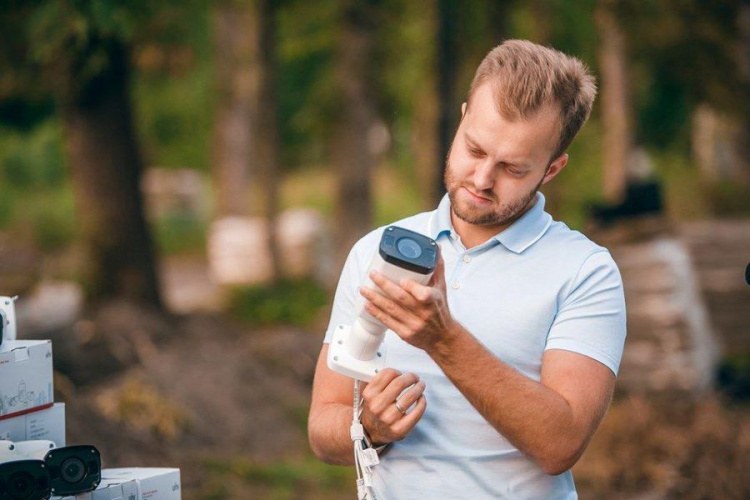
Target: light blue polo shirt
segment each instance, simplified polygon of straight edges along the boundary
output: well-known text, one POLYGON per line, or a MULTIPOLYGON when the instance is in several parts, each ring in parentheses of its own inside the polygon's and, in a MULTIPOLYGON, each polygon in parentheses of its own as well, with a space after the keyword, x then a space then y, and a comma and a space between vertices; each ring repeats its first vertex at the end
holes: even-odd
MULTIPOLYGON (((539 192, 533 207, 513 224, 483 244, 467 251, 451 225, 449 197, 445 196, 435 211, 422 213, 393 223, 434 238, 439 243, 445 266, 448 302, 452 315, 492 353, 524 375, 539 382, 543 352, 548 349, 564 349, 593 358, 617 374, 626 333, 625 304, 620 273, 608 251, 544 212, 545 198, 539 192)), ((417 373, 426 385, 427 411, 408 437, 393 445, 374 469, 377 488, 386 500, 435 499, 577 499, 571 472, 550 476, 506 440, 470 404, 425 352, 409 345, 391 331, 386 332, 387 366, 417 373)), ((329 341, 337 324, 352 324, 358 292, 385 228, 378 228, 361 239, 352 248, 340 278, 324 343, 329 341)))

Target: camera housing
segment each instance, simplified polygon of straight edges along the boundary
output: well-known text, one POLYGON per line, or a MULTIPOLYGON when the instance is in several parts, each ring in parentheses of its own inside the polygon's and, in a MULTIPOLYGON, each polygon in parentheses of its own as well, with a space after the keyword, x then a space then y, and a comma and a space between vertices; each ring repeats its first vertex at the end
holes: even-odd
MULTIPOLYGON (((74 495, 95 490, 101 481, 101 459, 99 451, 92 445, 84 445, 56 448, 54 442, 41 440, 30 440, 15 443, 10 441, 0 441, 0 462, 16 463, 20 461, 32 462, 37 461, 42 463, 46 480, 45 484, 49 489, 51 494, 58 496, 74 495)), ((4 500, 2 486, 0 486, 0 500, 4 500)), ((43 498, 41 497, 17 497, 22 498, 43 498)), ((13 474, 8 473, 8 478, 13 474)))
POLYGON ((45 463, 40 460, 14 460, 0 464, 0 500, 48 500, 52 494, 49 475, 45 463))
POLYGON ((17 337, 17 332, 15 308, 15 302, 18 297, 0 296, 0 345, 5 340, 15 340, 17 337))
MULTIPOLYGON (((327 363, 330 369, 357 380, 370 381, 386 364, 386 349, 381 345, 387 328, 365 310, 365 299, 358 295, 355 307, 357 318, 353 325, 338 325, 334 331, 328 350, 327 363)), ((427 236, 396 226, 389 226, 384 230, 378 249, 369 266, 364 284, 379 293, 379 289, 369 277, 370 270, 376 270, 392 281, 398 283, 406 277, 422 285, 427 285, 437 265, 438 253, 437 243, 427 236)))
POLYGON ((51 487, 52 493, 59 496, 73 495, 95 490, 101 481, 101 459, 99 451, 92 445, 79 445, 53 449, 46 453, 44 460, 51 479, 51 487))
POLYGON ((51 483, 46 464, 42 460, 29 458, 18 450, 16 444, 10 441, 0 441, 0 500, 47 500, 52 494, 51 483))

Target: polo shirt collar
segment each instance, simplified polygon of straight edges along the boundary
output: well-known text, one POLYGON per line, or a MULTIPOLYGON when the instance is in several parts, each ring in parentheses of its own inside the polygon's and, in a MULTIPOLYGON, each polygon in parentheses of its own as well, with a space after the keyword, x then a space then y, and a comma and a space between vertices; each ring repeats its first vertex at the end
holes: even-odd
MULTIPOLYGON (((552 223, 552 217, 544 211, 545 205, 545 197, 541 192, 537 192, 534 206, 510 226, 493 237, 505 247, 518 255, 531 246, 542 237, 552 223)), ((430 222, 429 236, 436 240, 444 233, 450 234, 454 232, 450 215, 450 200, 447 193, 442 199, 430 222)))

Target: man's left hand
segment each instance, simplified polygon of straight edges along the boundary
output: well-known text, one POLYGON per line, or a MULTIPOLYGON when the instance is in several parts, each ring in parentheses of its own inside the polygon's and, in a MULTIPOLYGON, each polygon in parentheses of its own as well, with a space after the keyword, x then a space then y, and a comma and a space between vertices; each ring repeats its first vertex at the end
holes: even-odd
POLYGON ((410 279, 405 279, 397 284, 375 271, 371 271, 370 278, 382 291, 384 295, 364 286, 360 288, 360 292, 367 300, 365 307, 368 312, 405 341, 428 352, 442 342, 446 341, 456 330, 457 323, 453 318, 448 307, 443 260, 439 253, 437 266, 428 285, 422 285, 410 279))

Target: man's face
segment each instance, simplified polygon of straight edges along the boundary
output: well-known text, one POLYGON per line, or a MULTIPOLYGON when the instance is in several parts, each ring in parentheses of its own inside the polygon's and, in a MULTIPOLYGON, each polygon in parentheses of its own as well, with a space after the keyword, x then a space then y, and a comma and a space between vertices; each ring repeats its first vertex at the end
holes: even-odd
POLYGON ((464 114, 447 159, 445 182, 453 212, 457 218, 470 225, 501 231, 527 210, 540 186, 553 178, 567 164, 567 155, 562 155, 550 163, 559 135, 559 111, 555 108, 543 109, 529 120, 506 121, 495 109, 490 85, 484 84, 475 91, 469 108, 464 107, 464 114))

